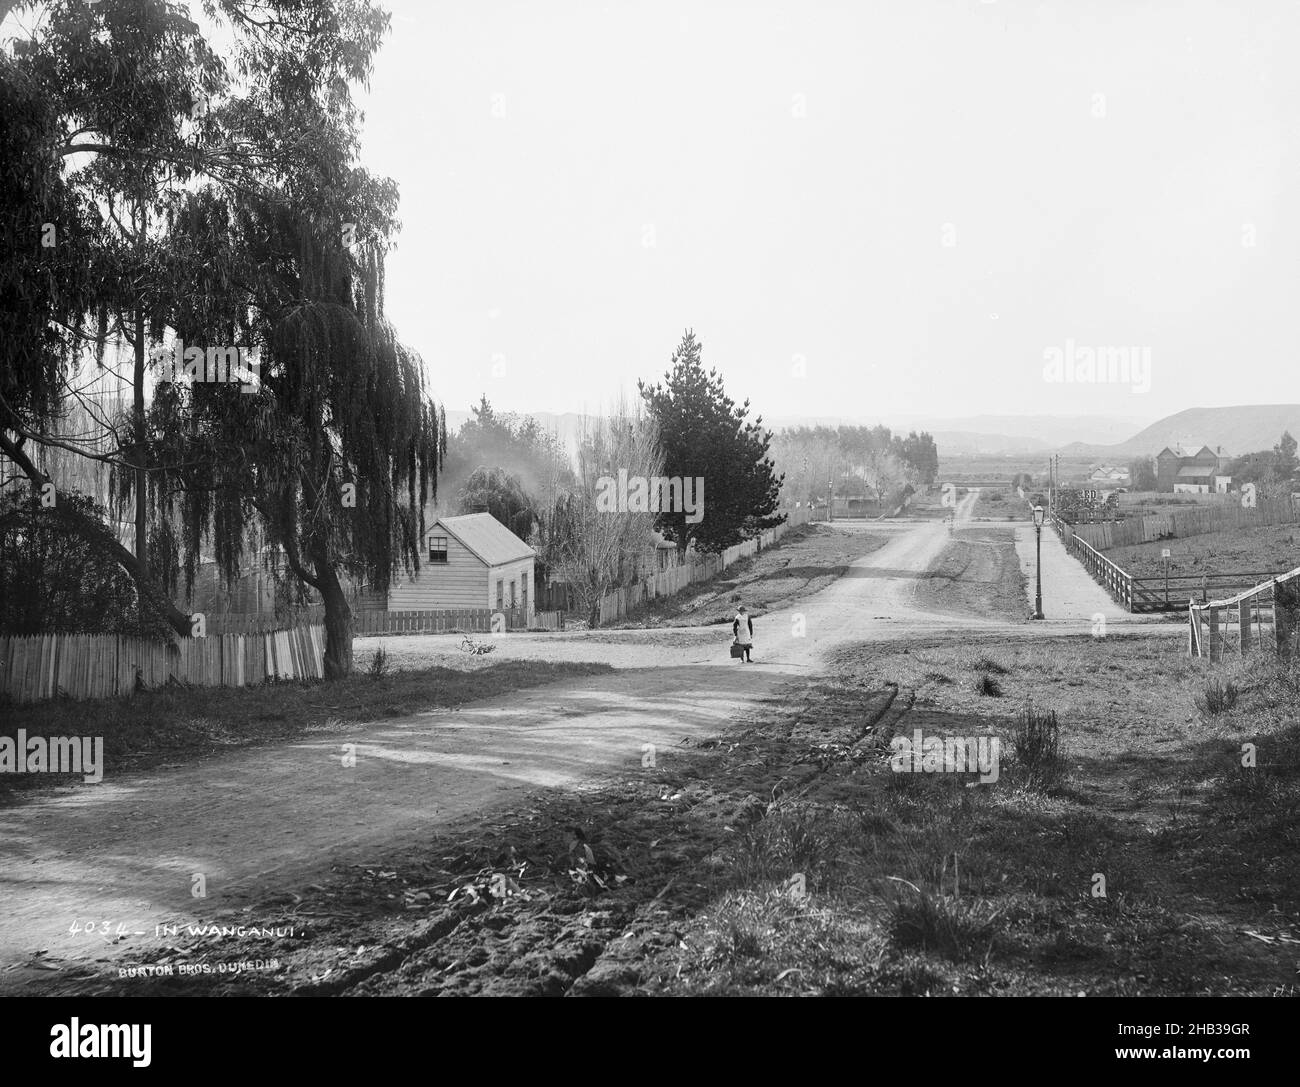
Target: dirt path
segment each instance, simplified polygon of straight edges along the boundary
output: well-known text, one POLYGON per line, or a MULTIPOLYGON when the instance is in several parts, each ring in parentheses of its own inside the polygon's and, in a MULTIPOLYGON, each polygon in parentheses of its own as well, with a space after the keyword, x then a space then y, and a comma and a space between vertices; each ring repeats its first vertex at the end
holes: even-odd
MULTIPOLYGON (((254 749, 182 769, 143 774, 67 792, 0 812, 0 990, 17 981, 34 962, 84 963, 156 945, 155 925, 209 920, 276 890, 307 883, 334 863, 364 863, 368 850, 419 838, 463 815, 508 802, 522 790, 579 783, 605 771, 638 763, 653 748, 660 765, 683 740, 711 737, 755 710, 793 676, 813 671, 821 654, 844 639, 884 639, 957 627, 1024 636, 1046 631, 1047 624, 1012 624, 973 617, 934 616, 914 606, 914 582, 944 549, 949 533, 943 522, 838 524, 845 531, 891 532, 893 538, 828 588, 755 623, 755 664, 732 662, 725 653, 730 631, 706 629, 502 637, 496 651, 500 656, 609 661, 619 673, 537 688, 452 711, 434 711, 359 727, 351 766, 338 736, 254 749), (69 931, 90 921, 113 935, 69 931), (206 880, 206 898, 191 895, 197 875, 206 880)), ((385 640, 408 661, 415 655, 431 663, 457 653, 452 636, 385 640)), ((976 495, 972 492, 958 509, 958 525, 968 520, 976 495)))

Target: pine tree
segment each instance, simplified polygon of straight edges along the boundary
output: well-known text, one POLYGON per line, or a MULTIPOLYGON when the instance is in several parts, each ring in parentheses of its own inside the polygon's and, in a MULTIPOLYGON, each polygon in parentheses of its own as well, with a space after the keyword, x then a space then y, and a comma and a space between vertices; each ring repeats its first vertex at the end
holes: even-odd
POLYGON ((683 552, 693 543, 701 552, 717 553, 785 521, 785 515, 777 515, 782 477, 774 475, 774 465, 768 454, 773 434, 761 428, 761 416, 749 421, 749 400, 739 406, 727 395, 715 368, 705 372, 702 362, 702 346, 689 329, 673 354, 662 385, 637 384, 658 427, 668 477, 704 479, 702 519, 680 508, 658 514, 657 528, 683 552))

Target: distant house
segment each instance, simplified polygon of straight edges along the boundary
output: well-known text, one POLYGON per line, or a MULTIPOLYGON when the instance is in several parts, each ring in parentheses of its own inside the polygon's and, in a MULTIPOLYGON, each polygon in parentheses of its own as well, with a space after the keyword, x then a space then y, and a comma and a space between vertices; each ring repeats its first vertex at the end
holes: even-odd
POLYGON ((388 592, 387 611, 476 609, 489 608, 494 611, 519 610, 530 616, 535 608, 532 589, 536 551, 487 512, 437 518, 425 535, 421 565, 417 576, 394 581, 388 592))
POLYGON ((1213 450, 1205 444, 1195 451, 1181 445, 1175 448, 1166 447, 1156 456, 1157 491, 1171 493, 1214 493, 1217 489, 1217 478, 1222 476, 1224 467, 1229 459, 1220 446, 1213 450))
POLYGON ((1104 464, 1093 467, 1088 480, 1093 483, 1111 483, 1125 485, 1129 484, 1129 472, 1127 468, 1104 464))

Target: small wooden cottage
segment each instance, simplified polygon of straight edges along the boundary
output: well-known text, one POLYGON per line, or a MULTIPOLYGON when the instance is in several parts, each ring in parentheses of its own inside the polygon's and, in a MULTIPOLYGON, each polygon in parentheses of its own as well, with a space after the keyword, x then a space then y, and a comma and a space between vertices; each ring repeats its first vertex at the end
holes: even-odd
POLYGON ((414 578, 395 580, 388 593, 387 611, 398 611, 490 608, 494 611, 513 611, 531 617, 535 608, 532 590, 536 551, 488 513, 437 518, 426 533, 420 570, 414 578))

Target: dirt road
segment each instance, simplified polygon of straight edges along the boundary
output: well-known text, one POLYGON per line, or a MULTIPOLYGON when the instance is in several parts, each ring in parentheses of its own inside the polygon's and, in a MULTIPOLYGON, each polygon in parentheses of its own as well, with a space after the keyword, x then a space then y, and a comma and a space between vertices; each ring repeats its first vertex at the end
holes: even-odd
MULTIPOLYGON (((9 988, 42 962, 65 968, 156 945, 155 925, 227 918, 268 891, 308 883, 332 864, 365 862, 368 850, 421 839, 455 818, 509 802, 522 790, 579 783, 605 771, 636 764, 652 752, 662 766, 682 739, 711 737, 773 698, 783 681, 815 668, 820 654, 845 639, 882 639, 959 627, 1021 636, 1047 632, 1048 624, 1009 623, 980 617, 934 616, 915 607, 912 587, 948 542, 943 522, 838 524, 845 531, 890 532, 894 539, 856 564, 829 588, 756 622, 756 664, 729 660, 729 629, 628 631, 615 634, 509 635, 498 640, 498 659, 521 656, 608 661, 618 673, 535 688, 454 711, 437 711, 360 726, 353 747, 331 737, 258 748, 184 768, 139 775, 60 793, 0 813, 0 989, 9 988)), ((430 663, 456 655, 454 636, 383 640, 407 663, 414 653, 430 663)), ((958 524, 968 519, 977 494, 969 494, 958 511, 958 524)), ((1077 633, 1077 624, 1062 622, 1060 632, 1077 633)), ((247 912, 245 924, 267 923, 247 912)))

